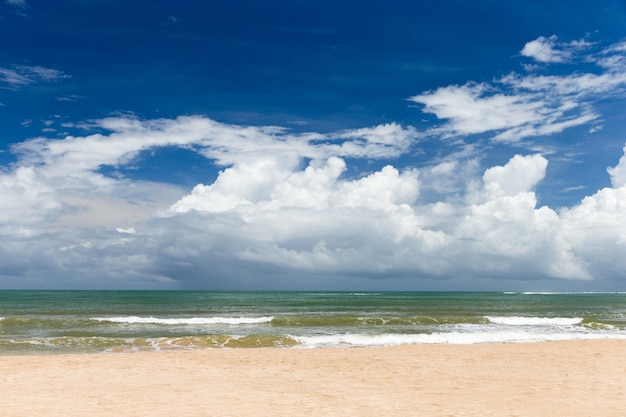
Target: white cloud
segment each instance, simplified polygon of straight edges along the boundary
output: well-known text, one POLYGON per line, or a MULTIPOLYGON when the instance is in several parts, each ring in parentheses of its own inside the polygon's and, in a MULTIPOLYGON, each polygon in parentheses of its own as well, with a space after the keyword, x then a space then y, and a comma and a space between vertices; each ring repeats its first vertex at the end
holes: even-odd
POLYGON ((626 145, 624 148, 624 155, 621 157, 617 166, 607 168, 608 173, 610 174, 612 186, 615 188, 626 187, 626 145))
MULTIPOLYGON (((289 184, 288 193, 271 194, 271 200, 246 201, 218 213, 209 202, 215 189, 210 189, 197 200, 184 206, 179 203, 173 207, 177 221, 189 220, 188 225, 212 224, 191 232, 185 227, 185 235, 212 236, 194 251, 218 251, 233 262, 240 261, 303 272, 321 271, 386 276, 412 272, 413 276, 444 278, 454 276, 471 275, 496 277, 529 276, 536 278, 590 279, 591 275, 579 251, 584 248, 572 246, 561 234, 563 226, 558 213, 547 207, 537 207, 536 198, 532 190, 545 174, 547 161, 539 155, 513 157, 506 165, 486 169, 476 189, 469 189, 466 202, 455 201, 429 204, 419 202, 418 172, 400 173, 390 166, 359 180, 338 180, 338 173, 343 167, 339 160, 329 161, 314 169, 310 166, 293 176, 309 177, 307 181, 289 181, 287 176, 280 185, 289 184), (209 217, 186 217, 195 212, 210 213, 209 217), (294 195, 290 201, 284 195, 294 195)), ((231 194, 233 201, 244 201, 240 196, 231 194)), ((450 170, 445 167, 439 167, 445 175, 450 170)))
POLYGON ((17 7, 28 7, 28 3, 24 0, 5 0, 5 4, 17 7))
POLYGON ((447 119, 451 121, 441 131, 447 136, 466 134, 474 134, 531 124, 541 121, 545 117, 540 113, 544 104, 527 95, 506 95, 485 84, 467 84, 463 86, 450 86, 420 95, 413 96, 409 100, 426 105, 424 111, 435 115, 440 119, 447 119))
POLYGON ((483 180, 485 188, 489 195, 494 197, 505 196, 513 196, 522 193, 531 191, 536 185, 540 181, 544 178, 548 162, 545 158, 540 155, 534 155, 526 157, 516 155, 504 166, 497 166, 487 169, 483 176, 483 180))
POLYGON ((583 199, 580 204, 570 209, 564 210, 561 214, 562 229, 561 233, 562 239, 570 245, 580 259, 584 260, 587 269, 592 277, 610 276, 614 279, 623 279, 626 266, 626 260, 624 256, 626 252, 626 201, 626 185, 618 188, 605 188, 583 199))
POLYGON ((78 102, 85 98, 86 97, 82 96, 73 94, 72 95, 66 96, 59 96, 55 99, 61 102, 78 102))
POLYGON ((0 76, 2 77, 1 81, 9 86, 7 87, 14 89, 21 86, 26 85, 33 83, 33 80, 17 72, 17 71, 6 68, 0 68, 0 76))
MULTIPOLYGON (((370 153, 384 158, 401 154, 409 147, 414 131, 394 124, 327 135, 314 134, 292 135, 280 128, 224 125, 203 117, 183 117, 173 120, 140 121, 132 118, 121 117, 94 121, 84 126, 112 130, 109 135, 96 134, 59 140, 37 138, 14 145, 11 149, 20 157, 15 169, 0 174, 2 193, 6 198, 1 202, 0 232, 11 234, 15 230, 30 227, 30 233, 42 233, 48 230, 71 228, 72 222, 81 225, 102 225, 125 224, 147 218, 155 211, 173 203, 182 193, 176 187, 154 186, 148 183, 134 183, 123 178, 110 178, 98 172, 104 166, 120 166, 129 163, 139 152, 162 146, 192 147, 222 165, 231 164, 211 187, 198 185, 190 196, 180 201, 179 208, 194 198, 202 200, 202 189, 211 189, 210 198, 203 203, 215 211, 224 211, 236 205, 272 202, 272 194, 284 196, 270 204, 292 205, 299 198, 312 204, 322 198, 313 190, 299 197, 287 191, 290 187, 304 189, 300 184, 314 185, 320 181, 331 181, 341 174, 343 161, 332 154, 359 158, 370 153), (298 174, 299 163, 306 158, 312 159, 309 169, 298 174)), ((323 191, 324 183, 317 187, 323 191)))
MULTIPOLYGON (((359 179, 341 180, 346 164, 340 156, 361 157, 370 149, 382 157, 399 154, 408 149, 413 130, 391 125, 327 135, 312 134, 292 136, 277 128, 256 128, 222 125, 208 119, 188 118, 142 122, 133 119, 115 118, 94 122, 97 127, 114 129, 110 135, 93 135, 55 140, 35 139, 15 146, 22 168, 3 175, 4 195, 13 196, 5 202, 2 233, 17 246, 16 240, 28 226, 29 236, 42 236, 41 240, 31 245, 49 253, 65 268, 87 267, 78 255, 87 251, 100 260, 114 259, 145 272, 145 276, 165 276, 158 269, 163 255, 177 265, 183 261, 200 269, 205 258, 221 263, 256 262, 277 266, 293 263, 301 267, 312 266, 323 259, 326 266, 350 271, 352 263, 360 261, 359 238, 370 244, 369 254, 373 260, 380 241, 398 242, 408 232, 401 225, 414 223, 410 205, 419 196, 419 183, 415 171, 401 172, 390 166, 359 179), (107 178, 97 172, 100 166, 125 164, 141 149, 165 145, 188 146, 192 144, 219 163, 232 162, 211 185, 196 187, 192 193, 175 204, 169 215, 151 220, 147 216, 149 207, 130 217, 128 188, 141 186, 122 179, 107 178), (142 227, 152 232, 121 241, 99 228, 107 225, 120 233, 142 227), (198 211, 215 214, 209 229, 194 221, 198 211), (133 259, 114 253, 120 243, 137 255, 133 259), (58 250, 54 250, 45 235, 55 229, 58 250), (307 167, 301 171, 299 164, 303 158, 312 158, 307 167)), ((162 188, 140 197, 139 203, 162 197, 162 188)), ((375 261, 375 270, 388 270, 391 261, 375 261)), ((110 272, 107 279, 118 280, 118 274, 110 272)), ((45 269, 51 265, 33 262, 45 269)))
MULTIPOLYGON (((527 137, 558 133, 568 128, 588 123, 599 117, 587 104, 573 101, 573 93, 559 92, 550 85, 537 92, 538 86, 527 77, 521 80, 517 77, 509 76, 498 81, 503 87, 500 91, 495 85, 477 84, 467 84, 463 86, 450 86, 410 98, 410 100, 424 105, 424 112, 435 114, 439 119, 448 120, 443 126, 431 129, 430 134, 447 138, 492 132, 498 133, 491 138, 495 141, 516 142, 527 137), (503 94, 502 90, 515 88, 516 92, 503 94)), ((591 92, 578 89, 575 94, 588 94, 591 92)), ((613 84, 626 84, 626 77, 613 84)))
POLYGON ((564 106, 568 106, 572 109, 578 106, 577 100, 583 99, 590 96, 609 93, 613 91, 617 88, 623 88, 626 81, 626 65, 615 69, 615 71, 601 74, 593 74, 589 73, 564 76, 536 76, 534 75, 522 77, 517 75, 511 75, 502 78, 503 84, 508 85, 517 90, 522 91, 526 90, 533 93, 543 93, 550 101, 557 100, 564 106))
POLYGON ((29 227, 38 225, 47 220, 59 210, 61 205, 58 201, 56 190, 49 184, 41 181, 35 168, 22 166, 17 168, 9 174, 0 172, 0 193, 3 197, 0 201, 0 234, 10 234, 16 231, 21 234, 26 233, 29 227))
POLYGON ((17 66, 16 69, 21 73, 33 79, 38 80, 49 81, 53 81, 61 79, 71 78, 70 75, 65 74, 61 71, 40 66, 17 66))
POLYGON ((569 59, 570 55, 567 51, 557 50, 555 49, 557 38, 555 35, 548 38, 542 36, 525 44, 524 48, 522 49, 521 54, 524 56, 530 57, 540 62, 549 63, 558 63, 563 62, 569 59))
POLYGON ((1 173, 2 203, 0 258, 10 267, 2 276, 14 283, 22 274, 25 285, 41 285, 32 277, 53 276, 64 286, 94 285, 101 287, 212 287, 297 288, 329 286, 369 285, 371 279, 401 278, 409 288, 428 278, 444 284, 449 279, 486 277, 497 280, 555 279, 570 280, 610 279, 621 276, 624 267, 620 249, 626 241, 622 169, 624 157, 611 171, 614 188, 602 190, 562 213, 547 207, 538 207, 534 189, 545 176, 548 162, 542 155, 513 156, 506 164, 482 169, 474 158, 449 160, 421 169, 399 169, 390 164, 358 178, 345 177, 348 162, 363 155, 363 149, 373 145, 383 157, 410 151, 414 130, 391 125, 329 134, 292 134, 283 129, 224 125, 202 117, 188 117, 146 121, 115 117, 90 124, 113 129, 112 133, 67 138, 63 140, 35 139, 15 146, 20 158, 15 169, 1 173), (200 184, 187 194, 174 187, 106 177, 97 172, 102 165, 128 164, 138 151, 161 146, 191 147, 221 163, 231 161, 210 184, 200 184), (437 190, 436 199, 422 200, 423 189, 437 190), (21 252, 23 260, 7 260, 21 252))
MULTIPOLYGON (((440 156, 424 167, 399 168, 396 158, 410 156, 418 142, 429 135, 456 137, 490 133, 493 141, 517 141, 529 136, 546 135, 591 122, 600 116, 591 106, 598 97, 618 93, 626 85, 625 71, 618 59, 606 60, 626 50, 615 45, 594 56, 601 72, 546 76, 513 74, 490 82, 443 87, 411 98, 446 123, 426 132, 394 123, 329 133, 294 133, 282 127, 228 125, 200 116, 147 120, 122 115, 71 126, 86 129, 86 134, 62 139, 34 138, 11 147, 18 160, 0 172, 0 287, 197 288, 380 288, 379 280, 394 280, 401 288, 445 287, 487 279, 497 288, 529 282, 589 282, 589 288, 610 288, 625 277, 626 213, 626 150, 615 166, 607 169, 612 186, 592 193, 575 206, 559 210, 539 205, 534 191, 547 174, 549 153, 512 156, 505 164, 485 167, 471 144, 458 153, 440 156), (128 167, 140 153, 161 147, 178 147, 197 152, 221 169, 215 179, 203 179, 190 191, 176 186, 104 175, 102 167, 128 167), (349 175, 357 159, 378 162, 360 177, 349 175)), ((32 80, 56 79, 63 75, 39 70, 13 72, 32 80)))
MULTIPOLYGON (((599 116, 593 105, 595 101, 613 96, 623 96, 626 85, 626 49, 615 45, 595 54, 589 54, 583 59, 598 65, 601 71, 560 75, 522 75, 514 73, 498 78, 489 83, 479 83, 469 82, 463 85, 451 85, 410 97, 409 100, 423 105, 423 111, 434 115, 445 123, 430 130, 428 134, 449 138, 488 133, 495 142, 517 142, 528 137, 552 135, 573 127, 584 125, 597 120, 599 116)), ((592 45, 584 41, 578 41, 567 44, 567 50, 558 53, 552 48, 556 45, 556 38, 541 38, 526 45, 527 53, 551 62, 563 61, 573 56, 573 52, 588 48, 592 45)))
POLYGON ((222 172, 213 185, 197 185, 190 194, 171 206, 173 212, 187 212, 193 210, 215 212, 259 210, 278 210, 284 208, 327 209, 334 207, 379 207, 383 209, 414 201, 420 191, 416 171, 400 172, 391 166, 386 166, 380 171, 360 179, 349 181, 340 181, 339 177, 345 169, 345 163, 341 158, 332 157, 325 161, 313 160, 304 171, 294 171, 295 167, 281 167, 278 160, 260 160, 253 164, 245 163, 238 164, 222 172))
POLYGON ((0 68, 0 85, 4 84, 6 89, 16 90, 22 87, 40 82, 52 82, 62 79, 71 78, 71 76, 57 70, 38 66, 15 66, 11 68, 0 68))
POLYGON ((19 9, 25 9, 30 8, 30 5, 24 0, 5 0, 5 4, 15 7, 19 9))
POLYGON ((543 63, 563 63, 569 61, 575 52, 585 49, 593 45, 585 40, 574 41, 567 43, 561 43, 557 41, 557 37, 555 35, 548 37, 541 36, 535 40, 525 43, 520 55, 532 58, 537 61, 543 63))

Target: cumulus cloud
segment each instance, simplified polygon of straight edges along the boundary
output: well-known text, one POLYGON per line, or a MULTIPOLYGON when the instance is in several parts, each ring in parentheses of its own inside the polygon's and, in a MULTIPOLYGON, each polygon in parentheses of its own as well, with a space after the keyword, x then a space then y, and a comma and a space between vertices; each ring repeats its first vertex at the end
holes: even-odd
POLYGON ((493 167, 485 171, 477 189, 468 190, 466 203, 419 203, 419 171, 412 170, 401 173, 390 165, 368 176, 354 180, 339 180, 338 176, 344 165, 340 159, 331 159, 316 169, 310 166, 295 175, 308 181, 290 181, 289 176, 281 179, 272 189, 289 189, 289 193, 267 193, 271 200, 245 198, 236 189, 225 195, 224 190, 215 198, 216 188, 197 190, 171 207, 175 213, 208 212, 213 223, 218 209, 230 219, 228 240, 245 239, 229 251, 228 257, 285 268, 361 273, 366 275, 401 274, 411 270, 413 275, 443 278, 461 273, 503 276, 531 261, 535 273, 545 276, 565 278, 588 278, 588 274, 577 262, 567 246, 555 244, 560 220, 555 212, 545 207, 537 208, 533 188, 545 175, 547 161, 539 155, 516 156, 504 166, 493 167), (225 196, 237 204, 222 206, 212 201, 222 202, 225 196))
POLYGON ((623 255, 626 250, 626 222, 624 214, 626 210, 626 186, 622 185, 618 188, 605 188, 583 199, 580 204, 565 210, 561 213, 562 223, 562 230, 561 234, 564 241, 580 254, 579 257, 584 261, 586 269, 592 277, 609 276, 619 280, 624 278, 623 272, 626 267, 626 261, 623 255))
POLYGON ((550 279, 573 280, 611 279, 623 275, 622 247, 626 242, 624 211, 623 157, 610 172, 614 188, 601 190, 569 209, 558 211, 538 204, 534 190, 546 174, 548 160, 539 154, 515 155, 506 164, 480 169, 476 160, 441 162, 430 167, 399 169, 390 164, 359 177, 346 176, 348 162, 363 156, 363 149, 373 145, 381 158, 408 152, 420 135, 411 128, 384 126, 325 134, 294 134, 279 128, 225 125, 203 117, 184 117, 176 119, 150 120, 115 118, 89 122, 91 126, 112 129, 105 133, 55 140, 37 138, 14 146, 20 157, 17 167, 0 175, 3 198, 0 222, 0 256, 10 268, 3 272, 4 279, 42 287, 41 276, 53 277, 63 286, 183 288, 305 288, 373 285, 379 279, 398 279, 408 288, 426 279, 443 283, 452 278, 505 280, 550 279), (181 189, 111 177, 101 174, 101 166, 129 164, 138 151, 161 146, 187 146, 221 164, 229 163, 211 183, 199 184, 186 194, 181 189), (439 200, 422 200, 422 190, 436 187, 432 184, 449 184, 454 177, 454 187, 439 186, 439 200), (132 217, 129 205, 140 206, 132 217))
POLYGON ((39 180, 36 170, 32 167, 21 166, 9 174, 0 173, 0 193, 3 197, 0 201, 0 234, 24 233, 26 226, 40 224, 51 216, 60 206, 53 186, 39 180))
MULTIPOLYGON (((549 155, 519 152, 500 165, 485 166, 468 144, 464 151, 439 158, 418 168, 406 163, 419 142, 433 135, 462 137, 491 132, 493 141, 516 141, 531 135, 548 134, 585 123, 599 116, 590 104, 598 94, 615 94, 624 84, 624 72, 618 58, 626 49, 614 46, 595 54, 600 73, 544 76, 512 74, 490 83, 474 83, 445 87, 412 98, 447 123, 427 132, 393 123, 327 133, 295 133, 283 127, 224 124, 200 115, 151 120, 121 116, 89 121, 71 126, 85 133, 60 139, 35 138, 11 146, 17 161, 0 171, 0 287, 131 288, 458 288, 477 288, 476 282, 490 281, 490 288, 518 287, 530 282, 589 283, 589 288, 613 288, 625 278, 626 212, 626 151, 608 170, 612 186, 594 192, 572 207, 557 209, 540 205, 535 190, 548 173, 549 155), (191 190, 172 185, 106 175, 107 169, 131 166, 139 154, 162 147, 177 147, 201 154, 219 169, 215 178, 201 178, 191 190), (404 156, 402 169, 396 160, 404 156)), ((43 79, 46 71, 34 71, 28 76, 43 79)))
POLYGON ((526 157, 515 155, 506 166, 498 166, 487 169, 483 176, 483 182, 488 195, 493 197, 504 196, 514 196, 520 193, 531 191, 535 187, 538 182, 544 178, 548 162, 545 158, 540 155, 534 155, 526 157))
POLYGON ((607 168, 608 173, 610 174, 612 186, 616 188, 626 187, 626 145, 624 148, 624 156, 621 157, 617 166, 607 168))
MULTIPOLYGON (((69 136, 61 140, 37 138, 14 145, 11 150, 19 156, 19 163, 14 170, 0 173, 0 185, 6 197, 3 201, 6 225, 32 225, 55 211, 57 217, 71 215, 81 218, 89 217, 86 213, 99 211, 98 206, 124 208, 121 212, 133 213, 132 218, 142 217, 136 210, 129 210, 129 206, 140 206, 147 210, 162 206, 166 198, 174 199, 175 187, 166 187, 153 199, 154 203, 128 203, 129 198, 142 201, 157 188, 147 183, 133 183, 123 178, 113 178, 102 174, 101 169, 108 166, 117 167, 127 164, 140 152, 157 147, 171 146, 190 147, 220 165, 230 165, 210 188, 199 184, 193 192, 199 196, 203 187, 213 189, 211 204, 215 204, 221 191, 225 195, 222 204, 229 208, 228 199, 247 200, 251 202, 269 201, 272 193, 287 195, 285 189, 308 180, 318 181, 319 174, 323 173, 331 178, 340 174, 340 156, 359 158, 369 154, 385 159, 404 153, 411 144, 410 137, 415 134, 414 129, 388 125, 326 135, 316 134, 293 135, 282 129, 271 127, 228 126, 203 117, 182 117, 177 119, 141 121, 136 119, 120 117, 93 121, 82 126, 88 129, 107 129, 111 134, 93 134, 81 137, 69 136), (309 170, 300 175, 294 173, 305 158, 313 161, 309 170), (23 216, 11 221, 21 211, 32 214, 33 221, 27 220, 32 216, 23 216), (316 168, 320 161, 331 158, 324 168, 316 168), (88 199, 98 204, 89 204, 88 199)), ((102 211, 101 218, 120 218, 102 211)), ((212 209, 219 210, 219 204, 212 209)))
MULTIPOLYGON (((593 228, 584 216, 574 217, 569 210, 562 214, 547 207, 538 207, 534 187, 544 178, 548 161, 540 155, 516 155, 506 165, 487 168, 475 187, 468 187, 464 201, 454 200, 425 203, 419 201, 419 171, 408 171, 401 174, 390 167, 358 180, 337 180, 337 173, 343 166, 336 160, 320 165, 317 172, 307 166, 311 178, 318 177, 319 181, 301 182, 290 191, 305 193, 305 199, 297 196, 286 205, 282 200, 283 194, 275 194, 272 200, 241 201, 219 211, 210 204, 213 188, 184 205, 179 202, 172 207, 172 218, 182 221, 194 213, 191 223, 206 219, 200 231, 185 229, 186 236, 207 234, 215 238, 194 246, 194 250, 214 254, 218 251, 231 262, 241 261, 296 273, 324 271, 341 275, 347 273, 381 277, 398 275, 439 279, 463 276, 529 279, 552 278, 586 280, 594 278, 597 269, 582 238, 572 240, 570 234, 581 224, 591 234, 593 228), (222 216, 228 220, 223 223, 216 220, 222 216), (306 196, 308 190, 317 191, 306 196)), ((607 209, 613 212, 610 224, 623 230, 625 219, 616 217, 617 207, 603 207, 599 216, 607 209)), ((584 202, 571 210, 577 211, 589 203, 584 202)))
POLYGON ((221 212, 239 209, 246 211, 253 206, 268 210, 275 210, 286 208, 326 209, 333 206, 340 207, 384 207, 395 204, 400 201, 410 203, 416 198, 419 191, 419 185, 416 172, 408 171, 401 173, 392 166, 386 166, 380 171, 357 180, 347 181, 338 179, 347 166, 342 158, 332 157, 324 161, 314 160, 302 171, 294 171, 294 166, 287 169, 281 168, 279 161, 270 159, 260 160, 253 164, 245 163, 237 165, 224 171, 211 186, 199 185, 195 187, 190 195, 183 198, 170 208, 175 212, 187 212, 191 210, 221 212))

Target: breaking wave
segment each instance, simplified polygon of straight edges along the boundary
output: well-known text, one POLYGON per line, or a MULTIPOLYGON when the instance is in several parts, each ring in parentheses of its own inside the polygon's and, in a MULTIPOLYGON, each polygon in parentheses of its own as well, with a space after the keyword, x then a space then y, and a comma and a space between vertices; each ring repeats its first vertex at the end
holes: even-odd
POLYGON ((572 318, 562 317, 535 317, 513 316, 485 316, 491 323, 496 324, 515 326, 570 326, 582 323, 583 318, 576 317, 572 318))
POLYGON ((149 317, 126 316, 122 317, 102 317, 92 318, 93 321, 116 323, 129 324, 149 324, 172 325, 193 325, 216 324, 232 325, 249 324, 269 323, 273 320, 273 316, 257 317, 201 317, 179 318, 161 318, 149 317))

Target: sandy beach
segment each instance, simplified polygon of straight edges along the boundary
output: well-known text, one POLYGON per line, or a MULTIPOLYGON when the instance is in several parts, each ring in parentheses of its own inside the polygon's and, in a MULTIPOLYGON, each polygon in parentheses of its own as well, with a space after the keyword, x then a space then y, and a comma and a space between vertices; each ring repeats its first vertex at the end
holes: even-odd
POLYGON ((152 416, 517 416, 626 416, 626 341, 570 341, 517 344, 445 345, 421 345, 371 348, 321 349, 220 349, 216 350, 86 355, 0 356, 1 416, 152 416))

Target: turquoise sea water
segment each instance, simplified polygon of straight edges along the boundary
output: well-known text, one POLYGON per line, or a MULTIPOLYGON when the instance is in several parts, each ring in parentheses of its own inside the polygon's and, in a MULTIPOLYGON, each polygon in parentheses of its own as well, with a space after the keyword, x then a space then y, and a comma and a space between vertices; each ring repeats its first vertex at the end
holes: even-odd
POLYGON ((350 292, 223 292, 201 291, 0 291, 0 354, 104 353, 112 352, 262 347, 306 348, 368 346, 432 343, 489 343, 584 339, 626 339, 626 293, 556 293, 350 292))

